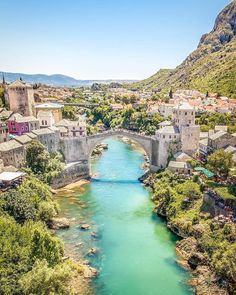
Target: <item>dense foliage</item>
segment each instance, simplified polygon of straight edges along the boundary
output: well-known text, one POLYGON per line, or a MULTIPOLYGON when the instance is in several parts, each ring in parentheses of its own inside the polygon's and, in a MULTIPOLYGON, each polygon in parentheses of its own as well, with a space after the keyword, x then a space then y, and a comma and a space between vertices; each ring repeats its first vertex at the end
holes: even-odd
POLYGON ((166 216, 170 228, 182 237, 187 237, 191 236, 196 239, 198 252, 204 257, 204 264, 211 268, 225 283, 229 290, 230 294, 235 294, 236 290, 236 262, 235 258, 236 252, 236 228, 234 224, 230 224, 220 225, 211 218, 209 214, 202 212, 203 196, 203 189, 208 184, 202 185, 197 178, 189 179, 183 179, 179 176, 175 175, 167 171, 150 176, 149 183, 152 183, 153 191, 153 201, 155 202, 156 210, 159 214, 166 216))
POLYGON ((62 171, 63 167, 62 159, 62 155, 58 153, 53 153, 49 154, 46 150, 44 146, 38 141, 34 140, 27 146, 26 155, 26 159, 27 167, 31 169, 34 173, 40 177, 40 178, 48 183, 50 183, 51 179, 56 176, 62 171))
POLYGON ((200 117, 196 118, 196 124, 199 124, 201 127, 201 131, 204 132, 211 130, 209 129, 214 129, 216 125, 223 125, 228 126, 228 130, 231 134, 232 133, 236 132, 236 114, 235 112, 231 114, 225 114, 217 113, 217 112, 212 114, 206 113, 202 114, 200 117))
POLYGON ((13 189, 1 194, 0 207, 0 294, 11 294, 16 295, 23 294, 27 295, 34 294, 72 294, 70 287, 70 282, 72 278, 78 270, 78 266, 75 267, 69 259, 66 263, 62 261, 63 251, 63 245, 61 241, 50 233, 46 226, 57 213, 58 208, 52 197, 49 186, 34 176, 29 174, 18 188, 13 189))
POLYGON ((91 110, 88 110, 87 113, 88 122, 90 125, 88 129, 89 133, 97 132, 102 129, 117 128, 130 129, 128 130, 136 131, 147 134, 154 134, 156 129, 158 128, 158 124, 164 120, 164 118, 158 114, 149 115, 146 110, 142 109, 134 109, 132 106, 128 105, 122 110, 112 110, 111 106, 107 103, 102 105, 91 110))

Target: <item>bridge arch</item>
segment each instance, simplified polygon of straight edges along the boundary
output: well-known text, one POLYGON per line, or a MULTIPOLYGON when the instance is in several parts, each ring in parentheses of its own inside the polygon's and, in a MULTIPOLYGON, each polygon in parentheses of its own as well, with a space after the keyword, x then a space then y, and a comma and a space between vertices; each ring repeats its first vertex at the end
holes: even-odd
POLYGON ((144 150, 148 157, 151 165, 152 161, 152 151, 153 153, 152 146, 152 137, 133 132, 132 132, 125 130, 120 129, 118 130, 111 130, 100 133, 93 135, 87 136, 87 147, 88 159, 90 163, 90 161, 92 152, 96 146, 100 143, 105 139, 114 136, 123 136, 128 138, 132 140, 138 144, 144 150))

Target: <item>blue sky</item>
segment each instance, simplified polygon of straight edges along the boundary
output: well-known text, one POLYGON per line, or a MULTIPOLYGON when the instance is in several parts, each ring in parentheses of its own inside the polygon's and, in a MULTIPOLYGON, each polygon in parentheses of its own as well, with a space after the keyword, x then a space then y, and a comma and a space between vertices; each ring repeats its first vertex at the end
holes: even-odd
POLYGON ((140 79, 148 77, 161 68, 174 68, 196 47, 202 34, 211 30, 217 15, 231 0, 112 0, 0 0, 0 8, 1 12, 0 21, 1 44, 0 49, 0 70, 5 71, 32 73, 43 73, 48 74, 59 73, 69 75, 79 79, 140 79))

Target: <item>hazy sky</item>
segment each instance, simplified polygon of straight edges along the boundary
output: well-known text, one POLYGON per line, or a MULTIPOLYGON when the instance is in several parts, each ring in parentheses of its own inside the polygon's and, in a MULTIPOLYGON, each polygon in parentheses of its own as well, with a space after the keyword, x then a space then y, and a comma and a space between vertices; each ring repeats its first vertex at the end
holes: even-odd
POLYGON ((0 71, 53 74, 57 73, 69 75, 79 79, 141 79, 151 75, 161 68, 172 68, 178 65, 197 45, 202 34, 211 30, 216 16, 231 0, 109 0, 0 0, 0 34, 1 38, 0 55, 0 71))

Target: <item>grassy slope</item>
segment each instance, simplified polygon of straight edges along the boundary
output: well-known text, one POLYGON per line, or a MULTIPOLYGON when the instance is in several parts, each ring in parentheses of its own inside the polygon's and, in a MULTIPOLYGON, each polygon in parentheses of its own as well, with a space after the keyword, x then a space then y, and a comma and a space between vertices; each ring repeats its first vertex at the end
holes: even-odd
POLYGON ((196 89, 203 92, 217 92, 222 95, 226 95, 232 97, 236 97, 236 36, 230 24, 234 19, 236 12, 236 1, 234 1, 222 11, 217 18, 214 29, 210 33, 203 36, 198 47, 194 52, 190 54, 184 62, 174 70, 161 70, 149 78, 129 86, 134 89, 139 89, 143 88, 148 89, 154 89, 161 92, 168 92, 172 87, 173 90, 181 88, 190 89, 196 89), (230 34, 232 40, 228 41, 219 41, 223 38, 227 38, 230 34))

